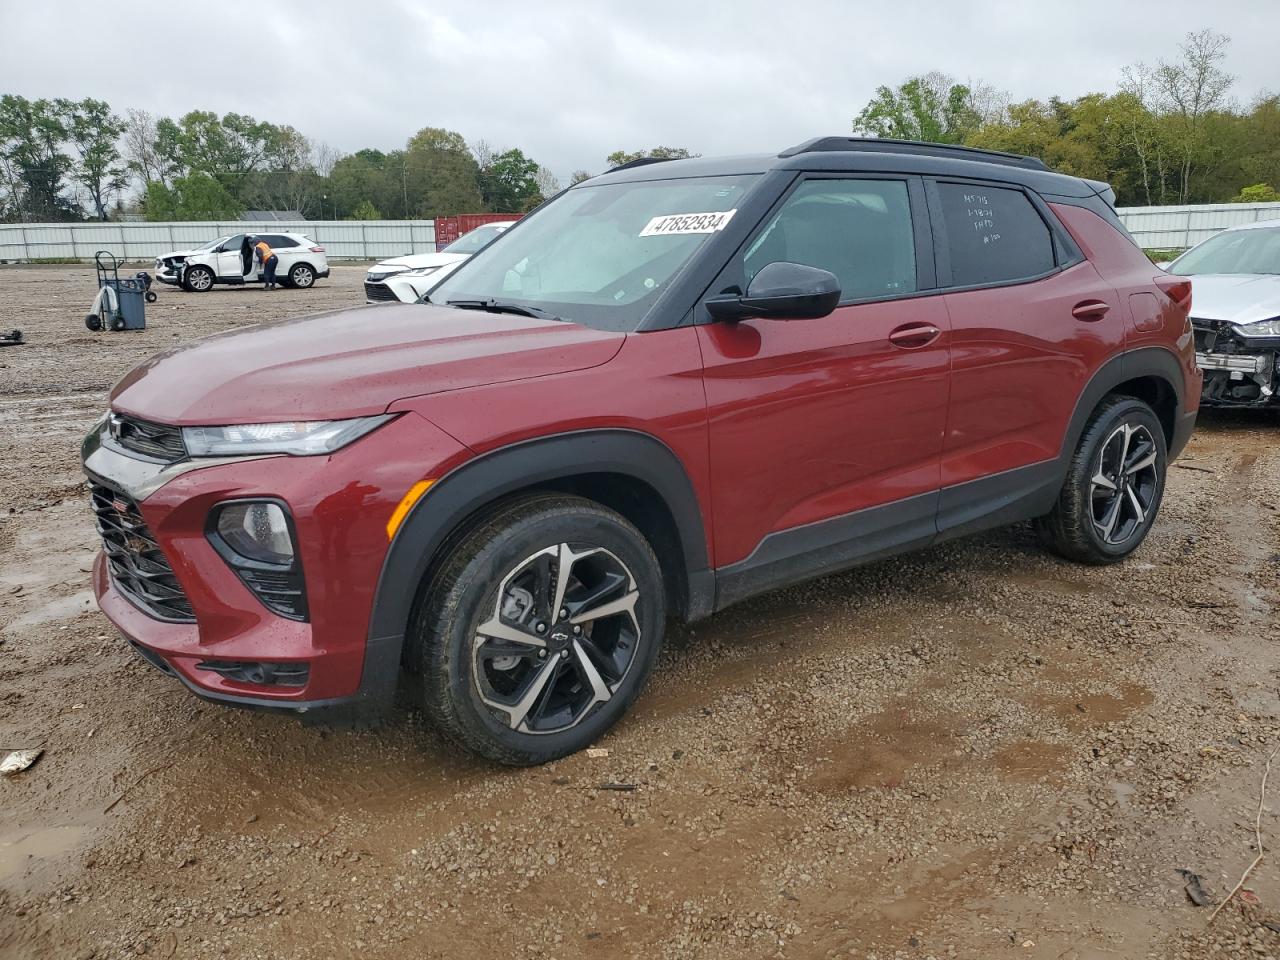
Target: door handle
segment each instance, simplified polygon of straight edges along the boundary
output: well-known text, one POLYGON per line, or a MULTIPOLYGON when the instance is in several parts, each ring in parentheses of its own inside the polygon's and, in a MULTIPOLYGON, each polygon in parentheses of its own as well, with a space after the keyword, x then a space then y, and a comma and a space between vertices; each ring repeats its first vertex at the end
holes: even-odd
POLYGON ((1110 307, 1107 303, 1097 300, 1085 300, 1075 305, 1072 309, 1072 314, 1075 318, 1084 322, 1095 322, 1104 318, 1109 311, 1110 307))
POLYGON ((928 345, 940 336, 941 331, 938 327, 925 323, 913 323, 901 326, 891 331, 887 336, 890 343, 903 349, 917 349, 928 345))

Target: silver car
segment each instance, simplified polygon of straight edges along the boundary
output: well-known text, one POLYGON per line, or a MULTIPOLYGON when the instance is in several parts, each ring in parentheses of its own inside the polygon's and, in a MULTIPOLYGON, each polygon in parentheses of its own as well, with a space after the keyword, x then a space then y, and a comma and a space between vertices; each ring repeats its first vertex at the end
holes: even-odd
POLYGON ((1198 364, 1204 373, 1203 406, 1260 406, 1280 403, 1280 260, 1280 219, 1231 228, 1214 235, 1180 256, 1166 267, 1170 273, 1193 278, 1191 319, 1194 329, 1198 364))

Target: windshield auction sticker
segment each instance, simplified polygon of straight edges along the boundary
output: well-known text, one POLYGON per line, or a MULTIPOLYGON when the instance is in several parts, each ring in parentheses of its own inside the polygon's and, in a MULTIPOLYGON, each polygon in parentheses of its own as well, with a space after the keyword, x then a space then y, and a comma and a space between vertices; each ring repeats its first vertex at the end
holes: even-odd
POLYGON ((727 225, 736 212, 736 208, 727 211, 717 212, 675 214, 653 217, 639 234, 640 237, 689 234, 707 234, 720 231, 727 225))

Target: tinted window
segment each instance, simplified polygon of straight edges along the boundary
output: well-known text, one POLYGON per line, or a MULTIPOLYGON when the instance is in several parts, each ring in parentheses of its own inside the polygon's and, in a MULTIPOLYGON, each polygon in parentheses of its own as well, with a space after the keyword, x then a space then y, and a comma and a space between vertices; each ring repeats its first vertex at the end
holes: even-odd
POLYGON ((1053 243, 1049 229, 1027 196, 1018 190, 974 185, 939 183, 938 188, 947 235, 953 283, 960 286, 1022 279, 1046 273, 1054 267, 1053 243))
POLYGON ((260 235, 260 239, 265 241, 271 248, 287 248, 294 247, 298 245, 296 241, 289 237, 284 235, 260 235))
POLYGON ((809 265, 830 271, 840 280, 842 301, 906 294, 916 290, 916 267, 907 183, 893 180, 821 180, 803 182, 748 248, 745 258, 746 284, 767 264, 780 261, 809 265))

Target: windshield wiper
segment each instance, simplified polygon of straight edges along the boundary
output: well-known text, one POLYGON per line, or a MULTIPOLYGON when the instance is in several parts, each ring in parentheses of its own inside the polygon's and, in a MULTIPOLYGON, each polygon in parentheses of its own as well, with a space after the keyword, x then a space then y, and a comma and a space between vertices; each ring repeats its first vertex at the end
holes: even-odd
POLYGON ((561 318, 551 315, 546 311, 536 307, 488 298, 490 299, 459 299, 446 301, 446 305, 462 309, 473 309, 496 313, 506 313, 542 319, 558 320, 561 318))

